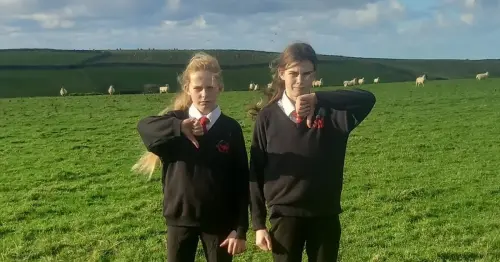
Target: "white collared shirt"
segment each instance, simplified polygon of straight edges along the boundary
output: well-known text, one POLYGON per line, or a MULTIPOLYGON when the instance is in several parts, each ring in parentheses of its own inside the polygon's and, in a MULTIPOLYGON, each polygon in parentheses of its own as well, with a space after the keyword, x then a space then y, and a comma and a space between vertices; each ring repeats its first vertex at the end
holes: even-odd
POLYGON ((286 92, 284 91, 280 100, 277 101, 278 105, 287 116, 295 123, 297 123, 296 119, 292 114, 295 110, 295 106, 293 103, 286 94, 286 92))
MULTIPOLYGON (((207 115, 206 116, 209 120, 209 122, 206 127, 207 127, 207 130, 209 130, 221 115, 221 110, 219 106, 217 106, 214 110, 207 115)), ((194 105, 191 105, 188 112, 190 117, 194 118, 199 119, 203 116, 196 108, 194 105)))

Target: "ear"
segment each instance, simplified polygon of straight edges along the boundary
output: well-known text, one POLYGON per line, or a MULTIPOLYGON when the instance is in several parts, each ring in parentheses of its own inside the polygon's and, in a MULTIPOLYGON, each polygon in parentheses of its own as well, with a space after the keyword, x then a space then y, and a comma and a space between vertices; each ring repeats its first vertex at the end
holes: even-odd
POLYGON ((191 95, 190 92, 189 87, 190 86, 186 84, 186 85, 183 86, 183 90, 186 94, 191 95))
POLYGON ((278 74, 280 78, 280 79, 284 81, 284 70, 282 68, 278 68, 278 74))

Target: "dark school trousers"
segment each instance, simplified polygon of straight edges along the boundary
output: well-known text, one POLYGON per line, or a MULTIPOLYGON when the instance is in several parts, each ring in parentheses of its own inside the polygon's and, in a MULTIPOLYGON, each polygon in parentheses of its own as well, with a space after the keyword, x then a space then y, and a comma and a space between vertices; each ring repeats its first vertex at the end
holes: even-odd
POLYGON ((167 241, 166 249, 168 262, 194 262, 199 240, 200 238, 201 240, 205 256, 207 262, 232 262, 232 256, 227 252, 227 248, 219 247, 222 242, 227 238, 231 230, 223 232, 222 231, 216 232, 211 231, 207 232, 198 227, 189 227, 167 226, 167 241))
POLYGON ((273 258, 274 262, 302 262, 302 254, 305 246, 306 251, 309 262, 333 262, 337 261, 341 234, 341 228, 339 215, 325 217, 293 217, 281 216, 270 219, 271 225, 269 232, 271 239, 273 258))

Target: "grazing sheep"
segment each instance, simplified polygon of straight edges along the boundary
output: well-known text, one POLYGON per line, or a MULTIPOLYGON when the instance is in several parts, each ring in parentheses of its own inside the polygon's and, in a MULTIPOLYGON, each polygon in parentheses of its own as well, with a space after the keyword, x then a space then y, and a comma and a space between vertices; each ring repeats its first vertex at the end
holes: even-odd
POLYGON ((375 84, 379 83, 379 77, 378 77, 373 80, 373 81, 375 84))
POLYGON ((476 79, 478 80, 482 80, 483 79, 488 78, 489 74, 489 72, 484 72, 486 73, 481 73, 476 75, 476 79))
POLYGON ((358 84, 361 85, 364 83, 364 77, 358 80, 358 84))
POLYGON ((114 85, 110 85, 109 90, 108 88, 108 93, 111 95, 113 95, 115 91, 115 90, 113 86, 114 85))
POLYGON ((421 76, 416 78, 415 85, 417 86, 421 86, 419 85, 425 86, 424 83, 426 79, 426 74, 425 74, 421 76))
POLYGON ((313 82, 312 86, 314 87, 318 86, 316 87, 321 87, 323 83, 322 81, 322 77, 320 80, 313 81, 313 82))
POLYGON ((255 85, 252 81, 252 83, 250 83, 249 88, 250 91, 253 91, 255 87, 255 85))
POLYGON ((169 86, 167 83, 165 86, 161 86, 159 89, 159 93, 161 94, 162 93, 168 93, 169 87, 169 86))
POLYGON ((61 87, 60 91, 60 95, 63 96, 67 95, 68 92, 67 91, 64 87, 61 87))

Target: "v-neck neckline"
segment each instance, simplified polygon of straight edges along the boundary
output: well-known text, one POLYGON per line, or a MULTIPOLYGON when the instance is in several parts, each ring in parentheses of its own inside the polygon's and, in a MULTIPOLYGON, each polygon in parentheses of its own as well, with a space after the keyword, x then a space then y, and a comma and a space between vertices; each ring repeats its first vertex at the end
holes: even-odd
POLYGON ((276 102, 274 106, 278 108, 276 109, 280 111, 279 115, 280 114, 282 117, 286 118, 287 122, 288 122, 293 125, 294 128, 301 129, 302 124, 303 126, 303 121, 302 121, 299 123, 296 122, 291 119, 290 116, 286 115, 286 113, 282 109, 276 102))

